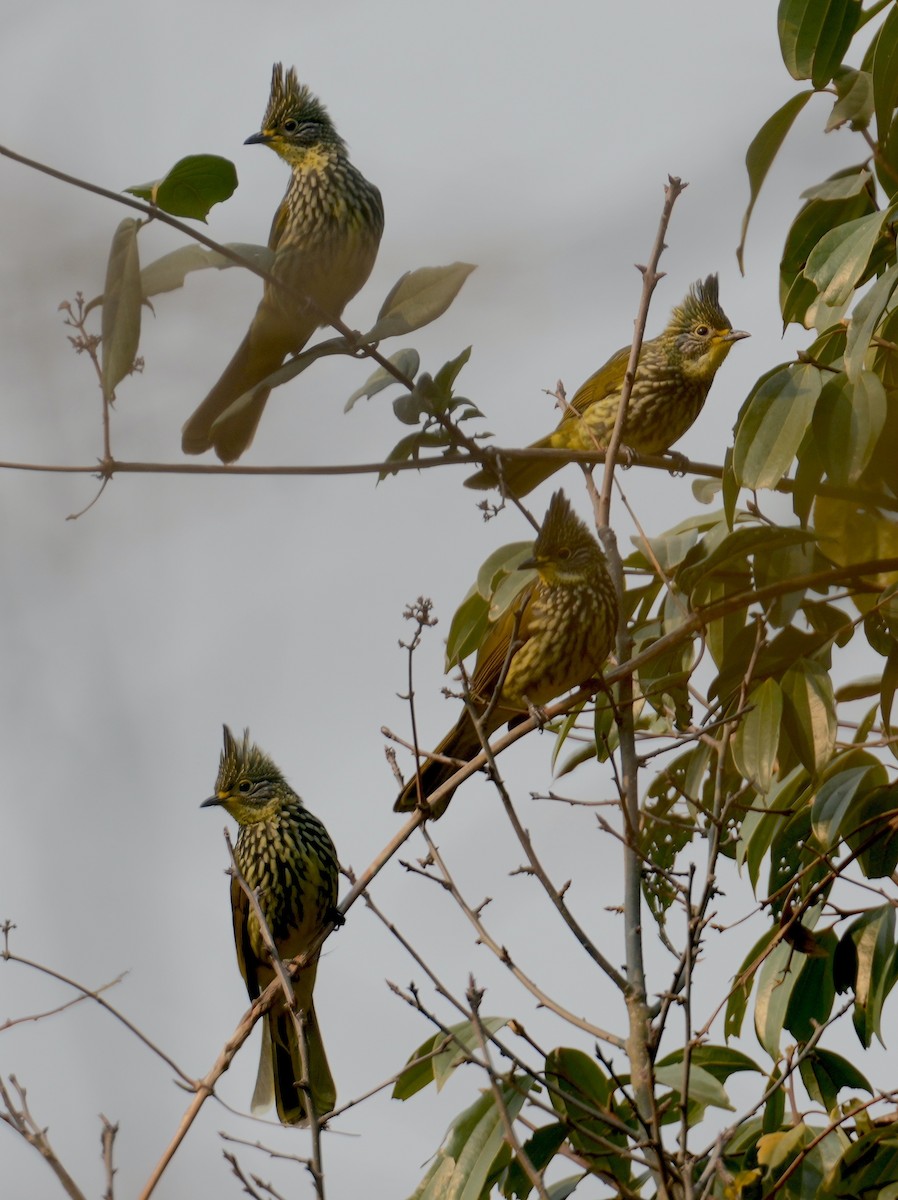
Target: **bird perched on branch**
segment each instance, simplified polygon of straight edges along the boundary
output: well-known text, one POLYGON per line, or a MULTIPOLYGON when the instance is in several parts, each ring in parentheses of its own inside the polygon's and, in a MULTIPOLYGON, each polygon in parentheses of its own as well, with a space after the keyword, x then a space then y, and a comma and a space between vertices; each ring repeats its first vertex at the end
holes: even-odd
MULTIPOLYGON (((254 891, 280 958, 285 961, 304 953, 329 920, 335 919, 339 870, 335 848, 322 822, 308 811, 272 760, 244 734, 240 743, 224 725, 224 742, 214 793, 200 807, 221 806, 239 823, 239 833, 234 850, 236 862, 248 886, 254 891)), ((297 1083, 304 1077, 294 1016, 281 995, 263 1019, 262 1051, 252 1105, 253 1112, 265 1110, 274 1100, 280 1120, 287 1125, 307 1122, 307 1096, 297 1083)), ((259 921, 240 882, 232 878, 231 901, 238 964, 251 1000, 260 995, 276 976, 259 921)), ((296 1007, 305 1016, 309 1063, 309 1084, 317 1115, 332 1111, 336 1100, 335 1087, 323 1046, 312 997, 318 962, 317 951, 293 981, 296 1007)))
MULTIPOLYGON (((567 691, 599 676, 613 645, 618 623, 618 598, 598 542, 573 511, 562 490, 554 493, 530 557, 519 567, 536 569, 537 577, 489 629, 480 646, 470 684, 471 701, 483 715, 483 733, 488 737, 505 723, 514 723, 526 717, 532 707, 540 707, 567 691)), ((395 812, 412 810, 457 772, 457 766, 431 759, 409 780, 394 805, 395 812)), ((453 728, 433 752, 449 759, 467 761, 480 752, 482 745, 466 707, 453 728)), ((435 819, 442 815, 452 796, 449 792, 427 814, 435 819)))
MULTIPOLYGON (((750 335, 733 327, 719 304, 717 275, 709 275, 704 281, 695 282, 681 304, 674 308, 666 328, 659 336, 643 343, 622 432, 622 445, 647 456, 667 451, 696 422, 717 372, 735 342, 750 335)), ((604 452, 615 424, 630 351, 630 346, 621 349, 579 387, 555 430, 529 447, 604 452)), ((531 461, 512 459, 502 463, 502 483, 507 493, 520 497, 526 495, 565 464, 553 460, 531 461)), ((469 487, 483 490, 501 484, 494 471, 484 468, 464 482, 469 487)))
POLYGON ((247 334, 217 383, 182 428, 182 449, 187 454, 198 454, 212 448, 224 463, 238 459, 252 441, 270 391, 262 382, 282 365, 286 357, 300 351, 316 329, 341 316, 345 306, 366 282, 375 261, 385 220, 380 192, 349 161, 347 148, 321 102, 297 79, 294 68, 273 67, 270 97, 260 131, 247 138, 245 143, 269 145, 291 168, 291 180, 272 224, 268 245, 274 256, 271 273, 286 286, 280 288, 266 282, 262 300, 247 334), (242 396, 245 403, 231 409, 242 396))

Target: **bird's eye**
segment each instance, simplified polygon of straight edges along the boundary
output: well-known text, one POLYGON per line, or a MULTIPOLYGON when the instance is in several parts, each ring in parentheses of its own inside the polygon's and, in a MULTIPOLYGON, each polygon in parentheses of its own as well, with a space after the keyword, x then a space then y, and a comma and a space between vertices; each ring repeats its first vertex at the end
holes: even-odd
POLYGON ((559 559, 564 560, 562 561, 569 559, 571 555, 571 550, 567 547, 563 547, 559 550, 558 555, 559 559))
POLYGON ((706 325, 699 325, 695 331, 696 335, 703 338, 707 337, 711 333, 710 328, 706 325))
POLYGON ((283 124, 283 129, 288 133, 292 133, 296 131, 298 127, 298 122, 292 118, 286 119, 283 124))
POLYGON ((247 794, 251 791, 252 785, 249 780, 244 779, 239 782, 238 791, 242 794, 247 794))

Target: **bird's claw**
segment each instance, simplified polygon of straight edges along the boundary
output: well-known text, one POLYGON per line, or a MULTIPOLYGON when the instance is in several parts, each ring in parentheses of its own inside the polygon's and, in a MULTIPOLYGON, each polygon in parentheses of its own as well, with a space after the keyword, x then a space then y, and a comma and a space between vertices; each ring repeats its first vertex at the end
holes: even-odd
POLYGON ((689 465, 689 460, 687 456, 679 452, 669 450, 666 455, 669 460, 669 471, 672 476, 678 476, 682 477, 686 475, 689 465))

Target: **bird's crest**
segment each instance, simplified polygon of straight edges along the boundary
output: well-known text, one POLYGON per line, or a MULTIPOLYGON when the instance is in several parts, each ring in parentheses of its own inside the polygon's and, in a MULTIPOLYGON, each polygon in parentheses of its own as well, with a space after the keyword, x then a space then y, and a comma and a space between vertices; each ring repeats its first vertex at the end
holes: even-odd
POLYGON ((271 759, 250 740, 249 728, 243 731, 242 742, 238 742, 227 725, 223 725, 223 746, 216 785, 216 792, 228 791, 242 775, 254 779, 282 780, 282 775, 271 759))
POLYGON ((285 121, 291 118, 299 123, 312 122, 321 126, 336 137, 330 117, 325 107, 306 85, 299 83, 294 66, 284 71, 282 63, 275 63, 273 67, 270 96, 261 127, 264 132, 278 131, 285 121))
POLYGON ((585 545, 595 544, 595 540, 584 523, 573 511, 567 498, 562 490, 558 490, 552 497, 538 536, 534 544, 534 558, 557 556, 560 550, 565 549, 571 553, 585 545))
POLYGON ((719 287, 717 274, 710 274, 704 281, 698 280, 691 287, 683 302, 672 310, 669 325, 686 330, 701 322, 708 324, 712 329, 722 330, 731 328, 731 323, 722 310, 719 301, 719 287))

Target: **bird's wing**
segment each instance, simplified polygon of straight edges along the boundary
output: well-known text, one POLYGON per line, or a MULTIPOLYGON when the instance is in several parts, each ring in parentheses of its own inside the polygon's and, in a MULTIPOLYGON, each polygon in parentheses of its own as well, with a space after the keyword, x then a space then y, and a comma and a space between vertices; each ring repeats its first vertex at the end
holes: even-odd
POLYGON ((471 682, 471 692, 476 700, 488 702, 499 680, 511 640, 525 642, 530 636, 536 581, 534 580, 515 599, 497 620, 489 628, 479 649, 471 682))
POLYGON ((268 248, 272 251, 276 250, 285 231, 289 223, 289 209, 285 197, 276 211, 272 224, 268 241, 268 248))
POLYGON ((570 402, 570 406, 562 420, 571 420, 576 419, 570 409, 574 410, 577 414, 581 414, 590 406, 610 395, 619 392, 622 388, 630 353, 630 346, 623 348, 616 353, 601 367, 580 386, 570 402))
POLYGON ((240 972, 245 981, 250 999, 254 999, 260 992, 256 958, 251 946, 249 928, 250 904, 245 891, 236 879, 231 880, 231 899, 236 952, 240 972))

